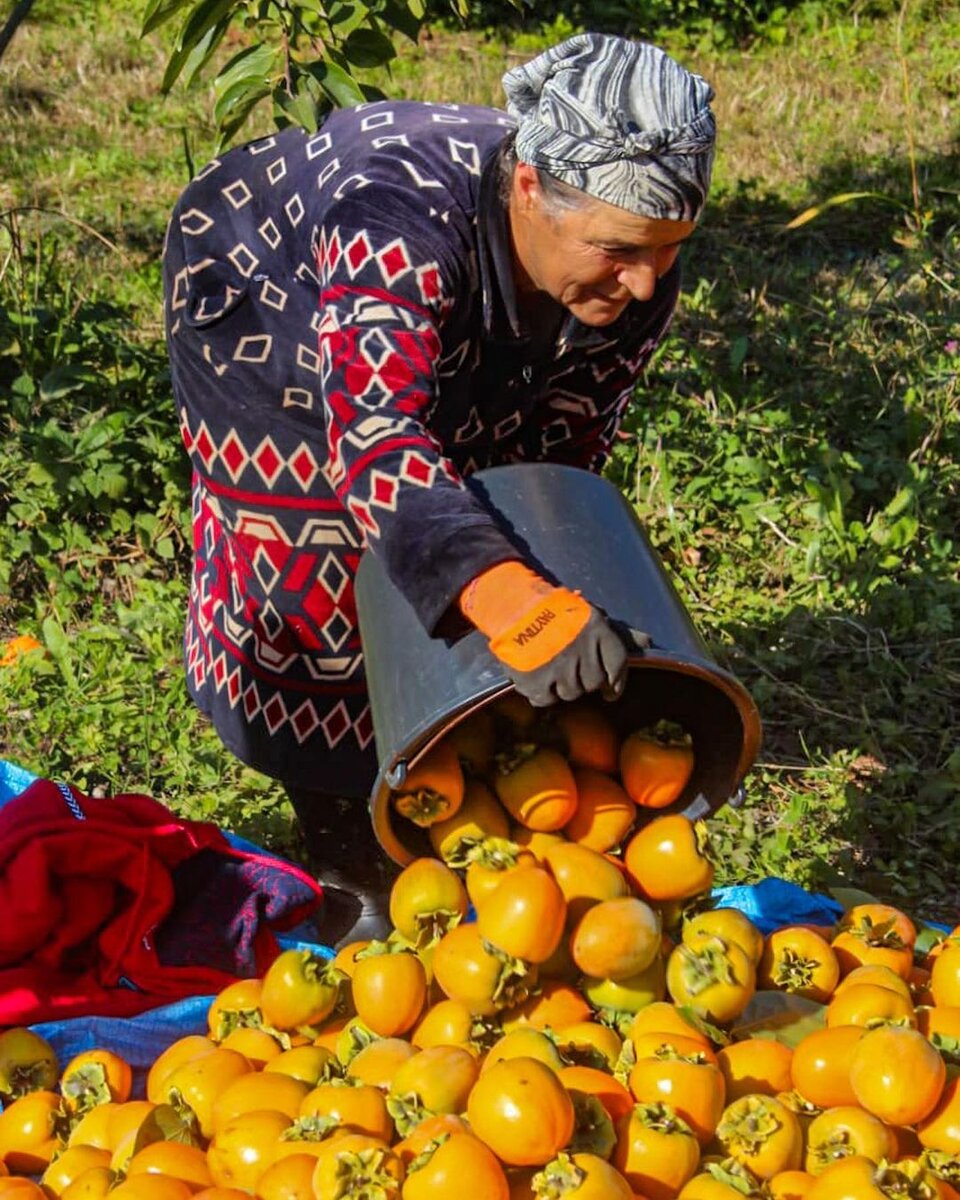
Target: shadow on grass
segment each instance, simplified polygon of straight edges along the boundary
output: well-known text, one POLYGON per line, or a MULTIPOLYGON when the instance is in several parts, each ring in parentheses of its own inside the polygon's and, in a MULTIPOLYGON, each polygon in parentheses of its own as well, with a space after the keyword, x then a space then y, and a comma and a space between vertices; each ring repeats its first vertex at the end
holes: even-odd
MULTIPOLYGON (((762 598, 743 607, 710 597, 713 650, 749 686, 761 709, 766 736, 752 802, 730 821, 729 853, 747 869, 757 855, 740 841, 754 838, 765 863, 803 862, 808 883, 824 885, 840 879, 943 921, 956 921, 960 892, 954 866, 960 853, 960 594, 956 538, 960 525, 960 461, 958 247, 960 153, 919 161, 922 208, 931 210, 922 237, 910 226, 911 174, 907 160, 832 163, 810 182, 810 194, 820 199, 857 190, 902 200, 904 208, 870 199, 834 206, 801 230, 783 229, 797 211, 748 187, 719 200, 691 252, 685 287, 692 300, 679 317, 680 351, 651 389, 645 423, 654 425, 679 404, 684 417, 665 450, 693 456, 693 465, 680 464, 671 499, 722 531, 714 559, 707 550, 700 568, 721 567, 741 553, 743 582, 762 598), (774 538, 742 533, 765 503, 786 514, 774 538), (697 472, 714 478, 711 509, 694 486, 697 472), (746 413, 779 416, 758 432, 746 413), (745 459, 751 468, 745 481, 735 474, 745 459), (657 385, 665 383, 672 394, 657 399, 657 385)), ((674 541, 665 554, 675 569, 693 578, 674 541)))

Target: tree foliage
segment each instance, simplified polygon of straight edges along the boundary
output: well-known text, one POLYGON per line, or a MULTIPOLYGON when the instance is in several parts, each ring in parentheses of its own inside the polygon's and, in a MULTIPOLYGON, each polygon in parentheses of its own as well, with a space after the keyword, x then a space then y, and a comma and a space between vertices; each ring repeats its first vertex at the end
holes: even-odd
MULTIPOLYGON (((357 72, 383 66, 396 56, 395 39, 401 36, 415 43, 425 16, 424 0, 147 0, 141 34, 146 35, 174 20, 180 22, 161 85, 166 94, 179 79, 191 85, 215 59, 218 65, 213 82, 215 97, 213 116, 219 130, 221 147, 228 143, 259 104, 270 101, 278 129, 294 123, 314 132, 323 116, 332 109, 382 97, 380 90, 359 80, 357 72), (223 45, 238 44, 238 49, 221 65, 218 53, 223 45)), ((449 0, 454 13, 465 17, 467 0, 449 0)))

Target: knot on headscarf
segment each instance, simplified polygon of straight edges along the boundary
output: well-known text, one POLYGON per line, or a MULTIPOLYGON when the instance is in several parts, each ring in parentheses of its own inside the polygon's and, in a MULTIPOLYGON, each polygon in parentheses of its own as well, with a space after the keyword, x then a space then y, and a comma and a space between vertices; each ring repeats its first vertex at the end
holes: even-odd
POLYGON ((589 32, 571 38, 502 77, 510 112, 518 121, 516 149, 520 160, 542 169, 593 196, 643 216, 661 219, 696 220, 702 211, 708 189, 715 141, 715 122, 709 103, 714 93, 705 80, 683 68, 658 47, 589 32))

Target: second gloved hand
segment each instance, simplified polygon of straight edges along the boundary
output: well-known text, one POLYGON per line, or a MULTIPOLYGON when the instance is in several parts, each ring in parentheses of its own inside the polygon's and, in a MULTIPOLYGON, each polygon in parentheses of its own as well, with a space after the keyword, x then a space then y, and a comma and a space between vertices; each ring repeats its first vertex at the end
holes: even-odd
POLYGON ((622 693, 627 671, 627 647, 601 612, 577 593, 549 583, 516 559, 491 567, 469 583, 460 595, 459 606, 464 616, 487 636, 492 653, 503 663, 518 692, 536 706, 545 706, 560 700, 571 701, 588 692, 601 691, 611 699, 622 693))

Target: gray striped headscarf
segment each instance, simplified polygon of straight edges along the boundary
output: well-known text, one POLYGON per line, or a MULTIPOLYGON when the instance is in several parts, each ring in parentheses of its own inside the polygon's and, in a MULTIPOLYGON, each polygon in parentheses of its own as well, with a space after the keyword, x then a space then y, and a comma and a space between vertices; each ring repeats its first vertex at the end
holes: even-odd
POLYGON ((696 220, 703 209, 710 180, 715 138, 715 121, 709 103, 715 93, 703 78, 686 70, 658 47, 592 32, 572 37, 503 76, 509 112, 518 120, 516 148, 518 160, 544 170, 554 177, 597 198, 643 216, 659 219, 696 220))

